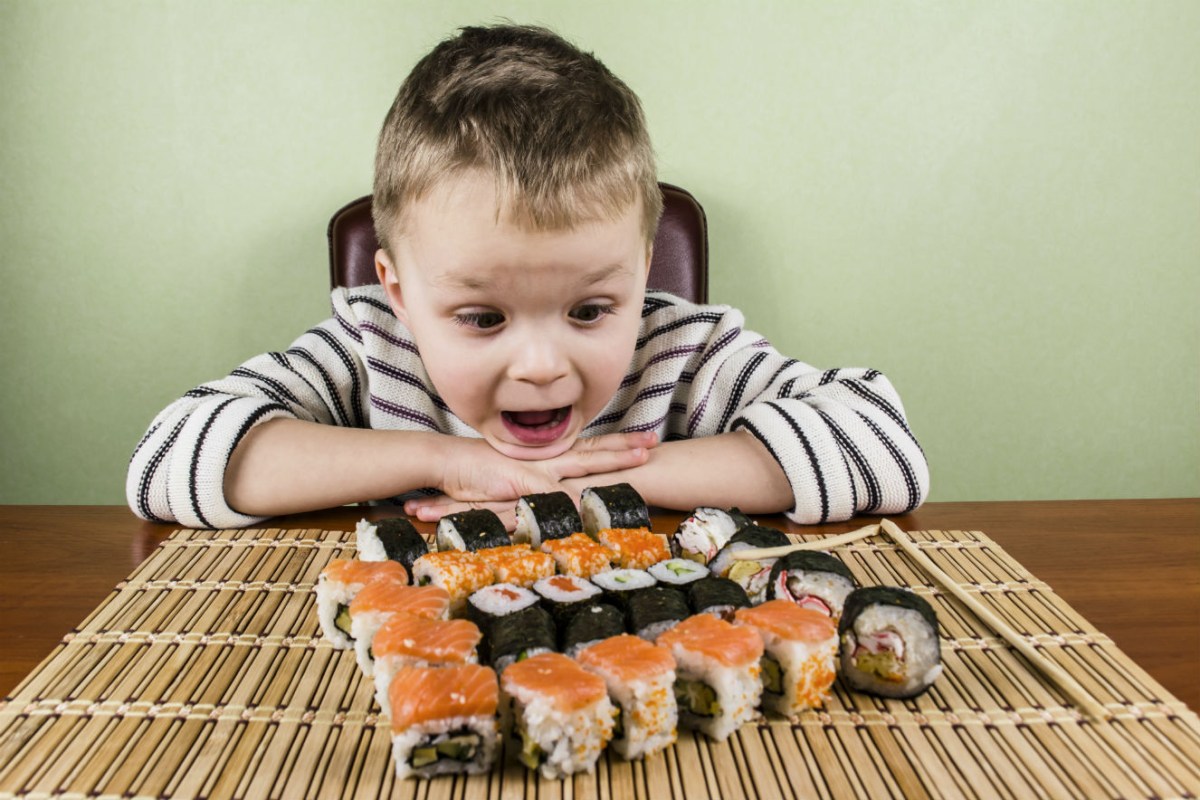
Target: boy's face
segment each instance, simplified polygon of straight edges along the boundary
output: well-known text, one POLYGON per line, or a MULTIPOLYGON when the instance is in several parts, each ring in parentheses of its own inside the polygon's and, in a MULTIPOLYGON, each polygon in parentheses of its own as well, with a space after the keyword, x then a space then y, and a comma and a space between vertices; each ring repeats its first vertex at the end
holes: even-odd
POLYGON ((641 227, 640 203, 635 203, 616 221, 591 221, 561 232, 529 231, 498 215, 495 187, 490 175, 469 172, 443 181, 405 213, 403 234, 394 236, 394 263, 382 249, 377 255, 377 268, 395 314, 410 329, 434 387, 452 411, 502 453, 524 460, 551 458, 569 449, 585 426, 608 404, 623 380, 636 346, 650 255, 641 227))

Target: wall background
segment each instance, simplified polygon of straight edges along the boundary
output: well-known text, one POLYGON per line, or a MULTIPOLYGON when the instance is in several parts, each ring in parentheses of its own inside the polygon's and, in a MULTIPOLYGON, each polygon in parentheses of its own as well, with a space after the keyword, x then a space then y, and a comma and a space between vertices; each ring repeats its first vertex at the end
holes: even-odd
POLYGON ((153 415, 175 397, 259 352, 279 348, 327 314, 326 222, 338 205, 369 190, 375 134, 400 81, 417 58, 456 27, 499 19, 545 23, 598 55, 642 95, 665 179, 693 190, 710 214, 713 300, 737 305, 781 350, 818 366, 874 366, 896 383, 933 468, 933 500, 1140 497, 1200 495, 1200 4, 1193 2, 695 2, 267 2, 75 2, 0 0, 0 410, 0 503, 122 503, 126 459, 153 415))

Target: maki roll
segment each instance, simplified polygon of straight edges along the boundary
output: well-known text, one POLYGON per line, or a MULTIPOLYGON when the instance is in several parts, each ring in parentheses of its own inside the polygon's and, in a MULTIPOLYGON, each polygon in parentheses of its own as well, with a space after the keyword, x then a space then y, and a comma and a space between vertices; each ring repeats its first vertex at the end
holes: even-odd
POLYGON ((560 646, 562 653, 574 658, 578 651, 601 640, 620 635, 625 633, 625 615, 618 609, 605 603, 595 603, 578 610, 570 616, 562 627, 560 646))
POLYGON ((847 597, 838 629, 841 644, 840 663, 842 676, 852 688, 884 697, 909 698, 924 692, 942 672, 936 614, 927 601, 910 591, 896 587, 869 587, 855 590, 847 597))
POLYGON ((656 585, 656 581, 650 573, 643 570, 627 569, 611 569, 593 576, 593 581, 604 593, 604 601, 612 604, 623 610, 627 610, 629 597, 633 592, 656 585))
POLYGON ((651 525, 648 508, 640 495, 628 482, 608 486, 587 488, 582 491, 580 506, 584 532, 594 537, 602 530, 614 528, 623 528, 630 529, 643 528, 650 529, 651 525))
POLYGON ((709 576, 710 572, 704 565, 687 559, 679 558, 671 558, 657 563, 649 567, 648 571, 659 583, 668 584, 682 588, 696 581, 709 576))
POLYGON ((514 584, 528 588, 541 579, 555 574, 555 562, 549 554, 541 552, 533 552, 527 543, 482 549, 476 552, 481 558, 491 565, 497 582, 514 584))
POLYGON ((718 741, 726 740, 742 723, 755 719, 762 692, 760 660, 764 651, 762 638, 752 629, 732 625, 706 613, 688 618, 660 636, 656 643, 669 648, 676 662, 676 681, 674 687, 681 725, 696 729, 718 741))
POLYGON ((477 551, 482 549, 498 547, 513 544, 503 523, 495 513, 486 509, 475 509, 444 516, 439 520, 436 531, 436 542, 438 551, 457 550, 477 551))
POLYGON ((432 586, 419 587, 388 580, 377 580, 366 585, 349 604, 350 632, 355 646, 357 662, 367 677, 373 676, 373 640, 377 631, 394 614, 403 613, 430 619, 446 619, 451 599, 443 588, 432 586))
POLYGON ((318 615, 323 634, 335 649, 347 649, 352 646, 349 606, 356 595, 369 583, 375 580, 385 580, 402 584, 408 584, 408 574, 402 565, 394 561, 366 561, 355 559, 333 559, 320 573, 315 591, 318 615))
POLYGON ((736 508, 725 510, 709 507, 699 507, 681 522, 670 540, 671 551, 676 558, 683 558, 703 564, 708 564, 737 531, 753 522, 736 508))
POLYGON ((486 640, 490 638, 493 623, 498 619, 523 610, 538 603, 540 597, 531 590, 510 583, 500 583, 484 587, 471 594, 467 603, 467 619, 476 624, 482 631, 486 640))
POLYGON ((818 611, 802 608, 787 600, 779 599, 736 611, 735 625, 747 626, 757 630, 763 640, 765 651, 761 659, 764 707, 793 719, 802 711, 823 706, 836 677, 837 629, 829 617, 818 611))
POLYGON ((755 525, 750 525, 739 530, 717 554, 709 565, 713 574, 733 580, 745 589, 752 602, 758 602, 763 599, 775 559, 737 560, 732 557, 735 552, 745 549, 770 548, 785 546, 791 543, 786 534, 776 529, 755 525))
POLYGON ((502 673, 512 664, 538 654, 555 651, 557 642, 556 630, 549 612, 539 605, 534 605, 494 620, 491 626, 488 651, 491 665, 498 673, 502 673))
POLYGON ((551 493, 525 495, 520 498, 516 507, 516 528, 514 532, 514 541, 527 542, 535 549, 539 549, 543 541, 563 538, 584 530, 579 513, 569 495, 564 492, 551 493))
POLYGON ((628 595, 627 616, 629 632, 653 643, 661 634, 670 629, 689 616, 690 612, 683 592, 677 588, 666 586, 654 586, 632 592, 628 595))
POLYGON ((580 651, 575 658, 580 665, 604 679, 610 698, 621 709, 615 725, 612 746, 619 756, 628 760, 638 759, 662 750, 675 742, 678 712, 673 689, 675 678, 675 659, 666 648, 652 644, 640 638, 627 634, 606 639, 580 651))
POLYGON ((558 779, 577 772, 592 771, 601 752, 613 735, 615 713, 603 679, 587 671, 570 658, 558 653, 543 653, 513 664, 500 676, 503 693, 512 700, 514 738, 519 759, 528 769, 537 770, 547 779, 558 779))
POLYGON ((407 518, 395 517, 371 523, 364 519, 356 525, 356 542, 359 558, 365 561, 380 561, 391 560, 402 563, 411 578, 413 561, 428 552, 428 543, 407 518))
POLYGON ((456 550, 427 553, 414 562, 414 581, 418 586, 433 585, 443 587, 451 596, 451 614, 461 613, 469 596, 476 591, 492 583, 494 579, 494 569, 484 560, 472 552, 456 550))
POLYGON ((690 609, 695 614, 706 613, 729 622, 733 621, 737 609, 750 607, 751 603, 745 589, 734 581, 724 578, 709 576, 690 584, 687 588, 687 596, 690 609))
POLYGON ((551 555, 561 573, 587 578, 610 568, 612 555, 610 550, 583 533, 576 533, 563 538, 543 541, 541 547, 542 551, 551 555))
POLYGON ((478 663, 477 649, 483 635, 476 625, 466 620, 427 619, 400 612, 387 619, 376 633, 372 646, 374 661, 374 681, 376 689, 376 700, 386 714, 394 675, 405 667, 431 667, 472 663, 478 663))
POLYGON ((630 569, 646 569, 657 562, 670 559, 670 553, 664 537, 653 533, 646 528, 609 528, 598 531, 596 537, 598 542, 612 551, 614 564, 619 568, 630 569))
POLYGON ((542 600, 543 605, 547 607, 553 618, 561 627, 574 612, 591 604, 601 593, 600 588, 585 579, 572 575, 556 575, 539 580, 532 589, 542 600))
POLYGON ((858 585, 848 567, 838 557, 819 551, 795 551, 776 561, 772 567, 767 590, 767 599, 787 599, 801 607, 816 610, 830 617, 836 625, 841 616, 846 598, 858 585))
POLYGON ((392 750, 398 778, 425 777, 454 773, 476 774, 489 771, 495 759, 499 737, 496 715, 499 697, 499 689, 495 672, 485 667, 469 664, 460 666, 436 668, 404 668, 392 683, 389 700, 392 735, 392 750))

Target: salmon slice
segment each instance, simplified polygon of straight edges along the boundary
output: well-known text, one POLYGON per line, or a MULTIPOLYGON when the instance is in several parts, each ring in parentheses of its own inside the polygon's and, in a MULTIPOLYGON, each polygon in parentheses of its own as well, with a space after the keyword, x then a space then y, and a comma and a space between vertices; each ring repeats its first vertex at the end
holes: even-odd
POLYGON ((376 580, 363 588, 355 597, 348 608, 352 617, 357 614, 375 612, 403 612, 428 619, 443 619, 448 616, 450 601, 449 593, 445 589, 435 586, 412 586, 397 581, 385 580, 376 580))
POLYGON ((357 559, 332 559, 322 572, 322 576, 328 581, 344 584, 365 584, 377 578, 384 577, 408 583, 408 573, 398 561, 365 561, 357 559))
POLYGON ((699 614, 689 617, 658 637, 657 643, 669 648, 680 647, 685 650, 697 653, 726 667, 738 667, 757 663, 765 651, 762 639, 754 629, 736 626, 709 614, 699 614))
POLYGON ((589 672, 567 656, 557 653, 543 653, 512 664, 503 671, 502 680, 505 691, 515 695, 521 690, 537 693, 549 699, 558 710, 568 714, 594 704, 607 695, 606 684, 602 678, 589 672))
POLYGON ((675 660, 667 648, 655 645, 640 637, 627 634, 623 634, 600 641, 579 652, 576 659, 581 665, 598 669, 624 683, 640 678, 649 680, 675 669, 675 660))
POLYGON ((498 687, 496 675, 492 669, 475 664, 441 667, 407 667, 398 671, 390 684, 389 697, 393 732, 401 733, 413 725, 458 717, 494 716, 498 706, 498 687))
POLYGON ((735 615, 735 622, 767 631, 785 640, 813 643, 825 641, 836 636, 837 627, 829 616, 810 608, 804 608, 787 599, 778 599, 748 608, 738 609, 735 615))
POLYGON ((455 620, 427 619, 404 613, 397 613, 390 617, 378 630, 372 643, 374 659, 396 656, 418 660, 434 664, 460 664, 473 660, 476 648, 483 635, 474 623, 461 619, 455 620))

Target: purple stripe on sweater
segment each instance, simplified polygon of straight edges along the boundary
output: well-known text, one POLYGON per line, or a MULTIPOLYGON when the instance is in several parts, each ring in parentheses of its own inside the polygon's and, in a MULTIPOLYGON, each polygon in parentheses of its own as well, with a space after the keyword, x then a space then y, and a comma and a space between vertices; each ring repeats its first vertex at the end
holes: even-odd
POLYGON ((688 434, 689 438, 694 436, 696 428, 706 408, 710 395, 706 394, 695 408, 688 422, 688 434))
POLYGON ((650 385, 641 390, 629 405, 622 409, 597 417, 584 428, 587 430, 609 424, 621 419, 630 413, 637 404, 645 400, 671 394, 675 391, 676 383, 650 385))
POLYGON ((375 358, 368 358, 367 363, 370 370, 382 374, 420 390, 428 396, 430 400, 439 410, 448 411, 448 407, 438 395, 430 391, 428 385, 411 372, 397 368, 391 364, 375 358))
POLYGON ((347 336, 353 339, 358 343, 362 343, 362 333, 354 325, 340 315, 335 312, 334 317, 347 336))
POLYGON ((682 356, 686 356, 701 351, 704 345, 698 344, 672 348, 657 354, 649 359, 642 368, 627 375, 622 381, 621 388, 625 388, 640 381, 646 369, 657 363, 682 356))
POLYGON ((410 341, 393 336, 386 330, 371 322, 363 322, 361 328, 365 331, 372 333, 388 343, 408 351, 414 354, 419 354, 416 345, 410 341))
POLYGON ((370 400, 373 407, 391 416, 403 419, 423 425, 431 430, 438 431, 439 427, 433 419, 427 415, 409 407, 390 402, 372 394, 370 400))
POLYGON ((741 328, 735 328, 723 334, 703 356, 698 367, 702 367, 710 360, 733 341, 741 332, 741 328))

